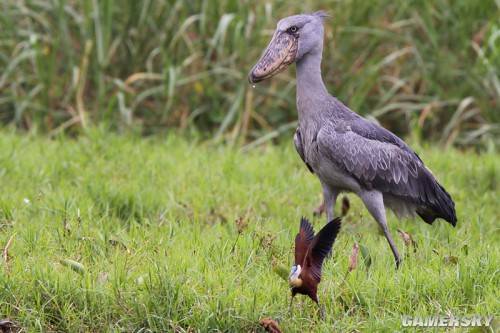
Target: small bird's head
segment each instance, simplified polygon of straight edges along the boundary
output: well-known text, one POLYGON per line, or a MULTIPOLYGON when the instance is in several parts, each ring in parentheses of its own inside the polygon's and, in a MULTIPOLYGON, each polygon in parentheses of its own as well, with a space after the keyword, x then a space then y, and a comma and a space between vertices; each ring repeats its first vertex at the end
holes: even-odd
POLYGON ((291 288, 296 288, 301 286, 303 281, 302 280, 300 276, 302 269, 300 265, 296 265, 292 266, 289 277, 289 284, 291 288))
POLYGON ((268 46, 262 55, 260 59, 251 70, 248 77, 250 83, 256 83, 262 81, 275 75, 286 69, 292 63, 299 60, 306 54, 313 52, 321 52, 323 45, 323 19, 328 16, 321 11, 310 14, 303 14, 291 16, 281 19, 278 23, 274 34, 268 46))

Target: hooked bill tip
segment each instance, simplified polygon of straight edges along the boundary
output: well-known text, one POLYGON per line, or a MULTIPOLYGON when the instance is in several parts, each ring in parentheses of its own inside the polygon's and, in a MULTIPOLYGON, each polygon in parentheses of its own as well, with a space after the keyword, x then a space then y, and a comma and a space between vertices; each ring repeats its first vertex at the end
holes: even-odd
POLYGON ((255 83, 254 81, 254 77, 253 73, 249 73, 248 78, 248 82, 253 85, 255 83))
POLYGON ((253 71, 249 73, 248 78, 249 83, 252 84, 252 87, 255 87, 255 83, 262 81, 262 78, 259 77, 254 74, 254 71, 253 71))

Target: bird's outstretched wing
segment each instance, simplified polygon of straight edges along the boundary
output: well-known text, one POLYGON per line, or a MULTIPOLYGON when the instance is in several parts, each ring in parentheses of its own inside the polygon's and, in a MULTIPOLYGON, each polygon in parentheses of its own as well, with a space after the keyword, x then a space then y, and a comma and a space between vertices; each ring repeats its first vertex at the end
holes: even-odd
POLYGON ((314 237, 314 231, 311 225, 308 220, 304 217, 302 217, 300 223, 300 227, 299 232, 296 236, 295 241, 295 265, 303 265, 305 256, 306 256, 309 247, 314 237))
POLYGON ((340 230, 341 224, 341 218, 335 218, 335 219, 326 224, 318 233, 314 238, 310 246, 307 254, 306 263, 306 267, 309 271, 312 277, 319 283, 321 279, 322 266, 324 259, 330 252, 333 244, 340 230))

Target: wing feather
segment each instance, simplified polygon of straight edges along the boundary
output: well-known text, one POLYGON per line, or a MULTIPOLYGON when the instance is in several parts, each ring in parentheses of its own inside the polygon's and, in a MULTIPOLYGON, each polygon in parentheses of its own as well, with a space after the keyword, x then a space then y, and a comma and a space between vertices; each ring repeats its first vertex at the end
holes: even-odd
POLYGON ((318 151, 322 156, 326 156, 332 163, 344 170, 361 184, 365 188, 369 190, 375 188, 381 192, 390 194, 404 200, 409 200, 418 206, 417 212, 426 222, 431 223, 437 217, 441 217, 454 225, 456 221, 456 215, 453 201, 450 196, 425 166, 420 158, 401 140, 386 130, 379 127, 378 133, 368 130, 361 131, 358 127, 358 132, 350 125, 340 124, 327 124, 320 129, 317 136, 318 151))
POLYGON ((410 178, 418 177, 418 170, 424 168, 423 163, 411 152, 391 143, 379 141, 367 138, 351 130, 338 129, 333 126, 324 126, 319 132, 317 137, 318 147, 321 154, 329 157, 331 161, 345 170, 367 189, 377 187, 379 190, 401 196, 408 196, 417 198, 418 193, 412 191, 410 178))
POLYGON ((296 236, 295 241, 295 265, 300 265, 304 266, 304 259, 307 253, 309 247, 314 237, 314 231, 311 225, 308 220, 304 217, 302 217, 300 223, 300 227, 299 232, 296 236))
POLYGON ((340 230, 341 224, 341 218, 336 218, 325 225, 314 238, 309 248, 306 260, 306 268, 309 272, 312 278, 313 278, 319 283, 321 279, 322 264, 326 256, 331 252, 332 246, 340 230))

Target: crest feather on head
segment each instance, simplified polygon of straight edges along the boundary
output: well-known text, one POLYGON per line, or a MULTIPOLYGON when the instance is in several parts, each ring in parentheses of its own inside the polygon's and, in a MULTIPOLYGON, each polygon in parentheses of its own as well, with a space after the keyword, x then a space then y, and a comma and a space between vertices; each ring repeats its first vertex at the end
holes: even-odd
POLYGON ((327 12, 323 10, 322 10, 312 13, 311 15, 318 17, 323 20, 331 18, 331 15, 327 12))

